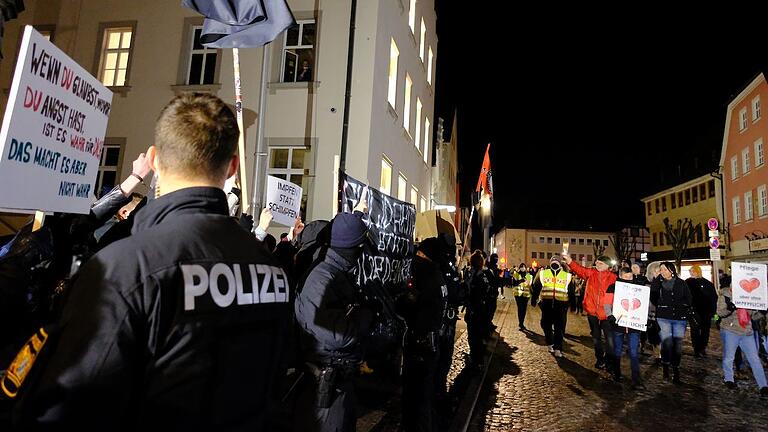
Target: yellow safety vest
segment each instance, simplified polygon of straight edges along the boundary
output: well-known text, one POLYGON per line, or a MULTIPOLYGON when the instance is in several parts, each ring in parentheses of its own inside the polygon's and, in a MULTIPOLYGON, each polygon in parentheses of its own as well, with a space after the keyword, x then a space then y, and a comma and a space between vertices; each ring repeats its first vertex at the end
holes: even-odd
POLYGON ((571 278, 571 274, 562 270, 555 275, 553 273, 550 269, 541 270, 540 280, 542 285, 542 289, 540 297, 542 299, 553 299, 559 301, 568 301, 568 288, 571 278))
MULTIPOLYGON (((533 276, 529 273, 527 273, 524 279, 524 281, 517 285, 514 290, 514 296, 519 297, 525 297, 529 298, 531 295, 530 291, 530 287, 532 283, 533 276)), ((519 279, 519 273, 515 272, 514 277, 516 280, 519 279)))

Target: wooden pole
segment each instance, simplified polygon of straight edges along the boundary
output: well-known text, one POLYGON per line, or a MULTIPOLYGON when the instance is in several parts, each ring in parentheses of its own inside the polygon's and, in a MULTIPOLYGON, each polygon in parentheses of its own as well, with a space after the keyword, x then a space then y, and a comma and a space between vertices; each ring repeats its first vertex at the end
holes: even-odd
POLYGON ((235 107, 238 127, 240 131, 238 142, 239 165, 240 169, 239 175, 241 194, 241 212, 248 212, 249 208, 246 173, 245 133, 243 122, 241 82, 240 77, 240 71, 239 52, 238 48, 233 48, 234 83, 235 89, 235 107))

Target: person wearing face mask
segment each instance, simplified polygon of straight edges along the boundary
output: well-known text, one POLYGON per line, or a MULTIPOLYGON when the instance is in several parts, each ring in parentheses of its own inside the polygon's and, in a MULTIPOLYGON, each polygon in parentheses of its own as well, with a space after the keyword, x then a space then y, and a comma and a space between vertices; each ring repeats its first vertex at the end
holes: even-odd
POLYGON ((524 324, 526 315, 528 302, 531 296, 531 285, 533 280, 533 276, 532 272, 528 272, 525 263, 521 263, 517 271, 513 272, 512 282, 514 289, 514 295, 517 307, 518 320, 519 324, 519 330, 523 332, 527 330, 524 324))
POLYGON ((559 258, 553 257, 550 262, 549 268, 542 269, 537 275, 532 284, 532 305, 536 305, 537 301, 542 313, 541 324, 550 353, 559 358, 563 358, 563 341, 567 320, 568 304, 568 288, 571 283, 572 276, 560 263, 559 258))
POLYGON ((613 334, 603 307, 603 298, 609 286, 615 282, 617 278, 616 274, 610 271, 611 258, 604 255, 597 257, 594 268, 585 268, 572 259, 567 253, 562 256, 572 272, 586 281, 585 286, 583 305, 587 314, 594 345, 596 360, 595 369, 609 368, 613 363, 613 334))
POLYGON ((682 344, 692 304, 692 297, 689 289, 685 281, 679 278, 674 264, 670 262, 662 262, 659 268, 660 276, 652 282, 650 290, 650 301, 656 308, 656 318, 660 329, 662 362, 664 379, 669 379, 670 375, 669 371, 671 364, 673 374, 672 383, 681 384, 679 369, 682 353, 682 344))

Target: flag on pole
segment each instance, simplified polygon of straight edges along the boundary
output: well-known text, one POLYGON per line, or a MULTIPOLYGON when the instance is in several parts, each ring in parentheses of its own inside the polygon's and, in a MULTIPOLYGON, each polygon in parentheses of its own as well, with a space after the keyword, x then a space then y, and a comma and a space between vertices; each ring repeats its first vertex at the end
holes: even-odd
POLYGON ((281 33, 289 27, 297 24, 285 0, 182 0, 182 5, 198 12, 205 17, 201 38, 201 43, 205 46, 211 48, 241 48, 260 47, 272 41, 281 33))
POLYGON ((490 142, 487 147, 483 162, 481 169, 480 175, 477 183, 476 192, 480 192, 482 187, 482 189, 491 196, 493 195, 492 184, 492 177, 490 157, 489 153, 490 147, 490 142))

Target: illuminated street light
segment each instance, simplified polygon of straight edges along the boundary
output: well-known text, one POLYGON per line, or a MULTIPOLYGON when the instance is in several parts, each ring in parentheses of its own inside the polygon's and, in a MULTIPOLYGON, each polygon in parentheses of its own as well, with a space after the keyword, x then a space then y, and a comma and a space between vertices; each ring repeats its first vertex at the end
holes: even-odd
POLYGON ((484 194, 480 200, 481 204, 481 208, 485 210, 486 211, 490 211, 491 207, 491 202, 490 197, 488 194, 484 194))

